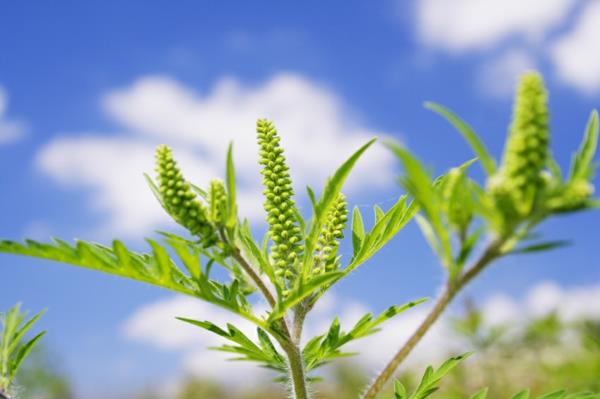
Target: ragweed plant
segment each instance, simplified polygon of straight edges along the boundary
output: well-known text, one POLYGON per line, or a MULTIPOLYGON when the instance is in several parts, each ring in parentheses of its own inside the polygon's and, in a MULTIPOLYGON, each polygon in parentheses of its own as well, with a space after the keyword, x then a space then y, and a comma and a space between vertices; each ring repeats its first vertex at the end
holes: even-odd
POLYGON ((368 142, 347 159, 327 181, 319 198, 310 187, 308 193, 312 205, 310 218, 305 219, 296 206, 290 173, 278 132, 270 121, 260 119, 257 123, 257 136, 264 189, 264 206, 268 231, 261 241, 253 238, 249 223, 238 216, 236 197, 236 181, 231 145, 227 153, 225 182, 212 180, 207 190, 200 188, 185 178, 170 148, 161 144, 156 151, 156 179, 146 176, 151 189, 164 209, 174 221, 189 231, 189 238, 162 232, 163 243, 148 238, 151 251, 147 253, 135 253, 117 239, 109 246, 79 240, 73 245, 58 239, 51 243, 41 243, 29 240, 24 243, 6 241, 0 242, 0 251, 63 262, 129 278, 191 296, 219 306, 253 323, 257 328, 255 337, 248 336, 232 324, 217 326, 213 322, 179 317, 183 321, 215 333, 230 342, 216 349, 233 354, 237 359, 253 361, 280 374, 279 379, 288 385, 293 398, 304 399, 310 397, 308 383, 316 369, 339 357, 348 355, 343 348, 349 342, 375 333, 383 322, 423 301, 422 299, 398 306, 392 306, 378 316, 367 314, 347 331, 341 330, 340 321, 336 318, 324 334, 303 340, 303 328, 306 316, 325 292, 337 282, 364 263, 400 231, 418 210, 402 196, 386 213, 377 207, 374 225, 367 232, 360 211, 354 208, 352 219, 352 256, 344 263, 336 251, 348 225, 348 212, 346 198, 341 192, 344 181, 360 157, 374 142, 368 142), (230 275, 226 281, 212 277, 211 270, 219 265, 230 275), (269 306, 265 313, 255 309, 260 297, 269 306))
POLYGON ((23 362, 27 357, 40 339, 44 336, 45 332, 40 332, 28 341, 25 341, 25 336, 31 328, 39 319, 44 312, 39 313, 28 319, 27 313, 21 312, 19 303, 5 313, 0 313, 0 398, 10 399, 15 394, 13 385, 18 371, 23 362))
POLYGON ((502 160, 500 164, 489 154, 484 144, 468 125, 448 109, 433 103, 426 103, 427 107, 446 118, 461 134, 471 146, 477 158, 451 170, 434 180, 416 157, 404 148, 394 143, 387 144, 404 166, 405 174, 400 181, 421 209, 415 218, 425 237, 447 271, 447 280, 443 290, 427 317, 376 378, 365 392, 364 399, 375 398, 400 364, 409 354, 460 291, 494 261, 507 255, 547 250, 563 245, 565 241, 536 241, 540 235, 534 230, 540 223, 555 215, 581 211, 599 207, 600 202, 592 198, 593 190, 592 179, 596 166, 593 162, 598 140, 598 113, 593 111, 589 119, 580 148, 573 156, 568 176, 564 177, 556 161, 552 158, 549 147, 550 138, 547 93, 540 75, 531 71, 521 77, 515 97, 513 116, 509 130, 502 160), (467 176, 469 169, 476 160, 480 162, 487 176, 486 182, 483 186, 467 176))

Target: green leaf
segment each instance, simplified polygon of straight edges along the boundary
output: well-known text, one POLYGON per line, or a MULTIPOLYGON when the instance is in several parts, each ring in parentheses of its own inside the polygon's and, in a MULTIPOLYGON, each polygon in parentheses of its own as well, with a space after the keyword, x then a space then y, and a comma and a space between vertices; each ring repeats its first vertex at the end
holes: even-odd
POLYGON ((539 243, 515 249, 510 252, 512 254, 522 254, 538 252, 556 249, 571 245, 571 242, 566 240, 554 240, 556 241, 551 241, 539 243))
MULTIPOLYGON (((15 350, 25 335, 29 330, 44 314, 46 310, 42 310, 42 311, 35 315, 26 322, 20 327, 16 327, 16 330, 9 341, 6 341, 7 343, 11 341, 13 342, 8 346, 8 352, 11 353, 15 350)), ((8 328, 7 331, 11 331, 8 328)))
POLYGON ((158 187, 155 183, 153 179, 146 173, 144 173, 144 177, 153 194, 162 207, 168 212, 165 205, 160 191, 158 187))
MULTIPOLYGON (((34 241, 28 240, 23 244, 10 241, 0 241, 0 252, 29 256, 66 263, 143 282, 202 299, 229 310, 264 328, 266 324, 260 319, 248 312, 247 306, 241 306, 239 300, 241 293, 235 298, 224 296, 223 284, 213 280, 209 280, 207 276, 193 269, 199 267, 199 257, 191 251, 186 252, 185 248, 174 243, 178 242, 183 243, 198 251, 204 251, 201 246, 177 236, 166 234, 167 240, 178 255, 192 277, 186 276, 176 265, 175 260, 171 259, 166 248, 154 241, 149 240, 152 250, 151 254, 139 254, 129 250, 117 240, 111 248, 98 244, 81 241, 77 241, 75 246, 69 245, 62 241, 57 241, 53 244, 45 244, 34 241)), ((217 255, 203 252, 205 256, 224 265, 227 263, 217 255)), ((237 271, 229 266, 232 273, 237 271)))
POLYGON ((494 174, 496 170, 496 163, 481 140, 469 125, 451 111, 441 105, 431 102, 426 102, 425 107, 437 113, 442 116, 455 127, 458 131, 469 144, 476 155, 481 161, 484 170, 488 176, 494 174))
POLYGON ((227 198, 227 215, 226 226, 230 228, 234 227, 237 222, 237 214, 236 191, 236 180, 234 163, 233 158, 233 145, 231 142, 227 151, 226 174, 227 198))
POLYGON ((18 348, 16 355, 11 363, 10 370, 10 377, 14 378, 18 370, 25 359, 29 354, 38 342, 47 332, 43 331, 38 334, 33 338, 23 345, 18 348))
POLYGON ((240 246, 245 257, 251 260, 251 264, 259 265, 261 271, 266 274, 269 279, 275 286, 278 290, 280 289, 279 284, 280 280, 275 277, 273 268, 268 259, 268 257, 257 245, 252 237, 250 229, 247 223, 244 223, 242 227, 238 231, 238 243, 240 246))
MULTIPOLYGON (((420 161, 404 148, 397 144, 389 141, 386 146, 396 155, 403 165, 405 170, 405 175, 401 182, 405 188, 415 199, 430 224, 433 231, 439 242, 439 246, 437 251, 447 269, 452 269, 453 260, 451 243, 448 229, 444 225, 442 219, 442 214, 441 199, 438 192, 434 189, 434 184, 425 168, 421 165, 420 161)), ((437 181, 442 182, 439 178, 437 181)))
POLYGON ((559 391, 552 392, 538 397, 538 399, 561 399, 567 396, 567 392, 564 390, 557 390, 559 391))
POLYGON ((587 124, 583 140, 578 151, 573 158, 569 175, 569 182, 579 178, 588 179, 592 177, 594 170, 592 163, 597 147, 599 130, 599 120, 598 113, 595 109, 591 114, 587 124))
POLYGON ((311 262, 314 252, 316 244, 328 214, 342 188, 346 179, 360 157, 375 141, 374 138, 361 147, 340 166, 333 175, 328 180, 322 194, 315 207, 310 229, 306 238, 302 271, 305 276, 309 274, 311 270, 311 262))
POLYGON ((259 345, 256 344, 239 329, 231 324, 227 324, 227 330, 221 328, 209 321, 200 321, 181 317, 177 317, 178 320, 203 328, 236 344, 237 345, 224 345, 216 347, 211 347, 211 349, 235 354, 240 356, 231 360, 238 360, 258 362, 265 367, 275 370, 282 374, 287 373, 287 364, 284 358, 280 355, 264 330, 258 328, 257 332, 259 339, 259 345))
POLYGON ((438 385, 443 377, 445 376, 463 361, 471 355, 471 353, 465 353, 465 354, 447 359, 436 371, 432 366, 428 366, 420 381, 414 393, 408 398, 413 399, 423 399, 428 397, 434 393, 439 389, 438 385))
POLYGON ((28 319, 27 314, 21 311, 21 305, 17 304, 5 313, 0 313, 0 393, 5 392, 11 385, 19 369, 23 362, 40 339, 44 336, 45 332, 39 333, 23 344, 25 336, 36 322, 40 319, 44 312, 41 312, 28 319))
POLYGON ((267 322, 272 324, 283 317, 288 310, 299 303, 304 299, 313 293, 341 277, 342 273, 335 271, 321 274, 304 281, 299 279, 297 284, 291 289, 289 295, 284 300, 280 300, 270 313, 267 322))
POLYGON ((471 399, 485 399, 487 396, 488 390, 487 386, 486 388, 484 388, 479 391, 472 396, 471 399))
POLYGON ((395 398, 398 399, 406 399, 407 396, 406 389, 402 383, 398 380, 396 380, 394 384, 394 390, 395 398))
POLYGON ((353 211, 352 226, 352 235, 353 251, 355 255, 359 251, 363 241, 365 237, 365 232, 363 220, 362 216, 358 207, 355 207, 353 211))
POLYGON ((351 356, 355 353, 342 352, 341 348, 351 341, 365 337, 375 333, 379 331, 379 326, 386 321, 395 316, 427 300, 424 298, 398 306, 391 306, 375 318, 370 312, 364 316, 347 332, 341 331, 340 323, 338 317, 333 321, 327 333, 314 338, 307 343, 303 350, 307 370, 310 371, 328 363, 335 358, 351 356))
POLYGON ((406 205, 406 196, 402 196, 388 211, 385 215, 380 218, 369 232, 365 234, 359 250, 355 252, 349 264, 342 272, 346 275, 362 264, 385 245, 389 241, 408 223, 418 210, 418 206, 414 203, 406 205))
POLYGON ((521 391, 512 397, 511 399, 528 399, 530 395, 530 391, 528 390, 525 390, 521 391))

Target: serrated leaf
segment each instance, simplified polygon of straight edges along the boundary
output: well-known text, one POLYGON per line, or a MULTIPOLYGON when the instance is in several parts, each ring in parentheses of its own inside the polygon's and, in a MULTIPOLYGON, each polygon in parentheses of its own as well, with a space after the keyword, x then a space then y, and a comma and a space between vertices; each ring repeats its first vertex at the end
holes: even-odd
POLYGON ((406 205, 406 196, 401 196, 397 202, 388 211, 373 227, 369 232, 365 234, 363 241, 360 248, 357 253, 354 253, 349 265, 342 272, 346 275, 365 262, 395 236, 412 218, 418 210, 418 206, 413 203, 406 205))

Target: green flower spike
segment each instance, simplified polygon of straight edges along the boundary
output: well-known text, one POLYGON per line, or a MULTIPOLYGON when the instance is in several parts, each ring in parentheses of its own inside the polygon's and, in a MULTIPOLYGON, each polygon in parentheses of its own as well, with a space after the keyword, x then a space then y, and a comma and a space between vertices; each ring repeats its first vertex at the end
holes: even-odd
POLYGON ((319 274, 327 271, 332 271, 338 268, 339 264, 339 258, 336 253, 339 247, 339 241, 344 237, 343 232, 346 226, 348 212, 346 198, 341 192, 337 197, 335 202, 328 215, 327 220, 320 235, 316 249, 317 253, 315 257, 315 268, 313 271, 314 274, 319 274))
POLYGON ((538 192, 543 185, 542 171, 548 158, 549 134, 549 115, 547 107, 547 95, 542 78, 539 74, 533 72, 522 75, 515 99, 512 123, 505 148, 503 163, 498 173, 490 179, 489 185, 498 207, 505 215, 519 218, 527 216, 532 210, 538 192))
POLYGON ((199 237, 207 246, 215 241, 215 234, 213 229, 208 220, 206 207, 199 200, 196 195, 192 190, 189 183, 185 180, 173 157, 171 149, 164 145, 159 145, 156 151, 156 171, 158 175, 159 187, 164 207, 174 220, 185 228, 192 234, 199 237))
POLYGON ((210 219, 214 224, 218 225, 222 225, 224 221, 225 216, 224 211, 226 203, 226 193, 225 189, 224 184, 221 180, 217 179, 213 179, 210 183, 208 196, 209 200, 210 212, 210 219))
POLYGON ((301 230, 296 219, 297 208, 292 198, 294 194, 287 164, 280 143, 280 139, 274 126, 270 121, 260 118, 257 122, 257 136, 260 149, 260 159, 259 163, 263 166, 262 170, 265 200, 264 205, 267 215, 270 236, 273 242, 271 249, 271 257, 274 263, 277 276, 284 277, 289 282, 297 273, 296 263, 302 251, 301 236, 301 230))
POLYGON ((559 195, 549 199, 546 205, 552 212, 558 213, 575 211, 586 208, 590 199, 594 192, 594 187, 591 183, 584 179, 576 179, 565 186, 561 189, 559 195))

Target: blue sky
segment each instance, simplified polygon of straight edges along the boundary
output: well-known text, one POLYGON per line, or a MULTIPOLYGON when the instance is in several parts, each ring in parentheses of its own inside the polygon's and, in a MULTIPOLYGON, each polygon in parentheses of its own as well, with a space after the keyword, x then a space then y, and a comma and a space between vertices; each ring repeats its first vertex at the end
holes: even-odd
MULTIPOLYGON (((11 239, 61 237, 106 241, 118 236, 142 249, 141 238, 169 225, 144 184, 140 173, 151 170, 153 146, 161 142, 172 144, 187 170, 201 183, 222 172, 223 150, 230 139, 235 141, 245 211, 260 231, 262 217, 254 167, 253 119, 267 115, 279 126, 298 185, 320 184, 340 161, 371 136, 395 137, 440 172, 471 157, 469 149, 445 122, 422 107, 423 101, 433 100, 449 106, 473 125, 495 154, 500 154, 511 111, 511 91, 518 73, 533 67, 544 73, 550 93, 554 154, 564 168, 577 146, 590 110, 600 104, 599 0, 445 2, 441 0, 376 2, 196 2, 96 1, 4 5, 0 17, 0 188, 0 237, 11 239)), ((50 330, 46 343, 61 355, 64 369, 74 378, 83 399, 136 389, 156 379, 168 379, 191 367, 177 344, 161 344, 161 338, 130 326, 140 308, 177 301, 168 293, 128 281, 37 260, 0 255, 0 309, 21 301, 31 310, 49 308, 43 324, 50 330)), ((469 294, 484 298, 499 292, 525 298, 530 286, 549 279, 565 290, 599 283, 600 269, 596 256, 600 213, 587 213, 550 221, 543 229, 549 238, 573 238, 574 245, 551 253, 503 260, 471 287, 469 294)), ((415 297, 434 295, 444 275, 413 224, 409 226, 393 243, 336 290, 339 306, 350 300, 374 310, 415 297)), ((366 210, 374 204, 389 206, 401 190, 394 184, 398 165, 379 147, 365 158, 347 190, 351 202, 366 210)))

